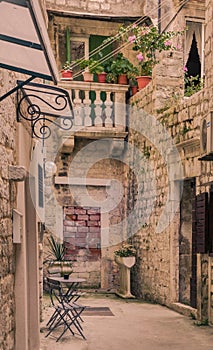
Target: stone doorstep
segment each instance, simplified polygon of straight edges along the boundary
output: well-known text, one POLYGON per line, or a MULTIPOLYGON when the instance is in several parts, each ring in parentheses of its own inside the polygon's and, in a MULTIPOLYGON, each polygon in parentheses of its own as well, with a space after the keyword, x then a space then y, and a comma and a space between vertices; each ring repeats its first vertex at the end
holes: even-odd
POLYGON ((183 316, 192 317, 192 314, 197 320, 197 309, 194 308, 190 306, 180 303, 172 303, 170 306, 170 308, 179 313, 185 315, 183 316))

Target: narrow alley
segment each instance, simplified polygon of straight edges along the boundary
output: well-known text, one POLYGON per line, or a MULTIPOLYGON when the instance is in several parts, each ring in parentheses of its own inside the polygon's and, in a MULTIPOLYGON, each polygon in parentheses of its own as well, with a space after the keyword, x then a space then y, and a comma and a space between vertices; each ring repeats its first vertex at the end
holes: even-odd
POLYGON ((69 332, 57 343, 51 334, 47 339, 45 336, 47 332, 45 326, 48 319, 52 313, 48 296, 45 296, 45 307, 44 314, 45 318, 41 326, 41 350, 119 350, 117 349, 127 350, 131 349, 138 350, 186 350, 190 349, 195 350, 211 350, 213 347, 213 328, 208 326, 197 326, 196 321, 157 304, 146 303, 135 300, 124 300, 112 295, 89 295, 81 299, 81 303, 88 306, 98 308, 108 307, 113 315, 106 311, 99 316, 97 310, 90 316, 83 316, 84 321, 83 325, 84 333, 87 339, 85 341, 77 335, 73 337, 69 332))

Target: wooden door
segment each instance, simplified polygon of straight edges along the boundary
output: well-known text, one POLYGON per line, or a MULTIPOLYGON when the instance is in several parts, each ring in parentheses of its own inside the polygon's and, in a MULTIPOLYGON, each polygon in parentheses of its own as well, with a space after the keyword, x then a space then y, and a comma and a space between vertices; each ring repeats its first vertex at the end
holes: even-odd
POLYGON ((197 308, 197 253, 206 253, 208 249, 208 193, 204 192, 196 196, 192 204, 192 271, 190 283, 190 303, 192 307, 197 308))

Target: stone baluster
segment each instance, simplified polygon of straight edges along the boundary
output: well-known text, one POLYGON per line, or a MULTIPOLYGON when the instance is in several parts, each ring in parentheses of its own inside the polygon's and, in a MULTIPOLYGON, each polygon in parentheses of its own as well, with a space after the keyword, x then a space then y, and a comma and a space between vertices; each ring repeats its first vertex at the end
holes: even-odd
POLYGON ((83 101, 84 109, 84 126, 92 126, 91 111, 91 101, 89 97, 89 91, 85 91, 85 97, 83 101))
POLYGON ((106 117, 105 122, 105 126, 108 127, 113 127, 113 114, 112 116, 113 110, 112 112, 113 102, 111 100, 111 94, 110 92, 106 92, 105 111, 105 115, 106 117))
POLYGON ((74 97, 73 102, 74 120, 74 125, 81 126, 83 125, 83 108, 82 101, 79 96, 80 92, 80 90, 75 90, 75 99, 74 97))
POLYGON ((103 109, 103 101, 101 99, 101 91, 96 91, 96 99, 94 103, 95 103, 95 109, 94 107, 95 112, 95 116, 94 123, 95 126, 103 126, 103 121, 102 117, 103 109))

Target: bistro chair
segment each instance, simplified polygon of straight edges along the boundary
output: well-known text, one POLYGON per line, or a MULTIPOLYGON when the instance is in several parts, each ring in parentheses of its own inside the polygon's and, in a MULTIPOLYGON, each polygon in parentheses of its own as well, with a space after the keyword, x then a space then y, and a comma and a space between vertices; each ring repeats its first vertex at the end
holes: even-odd
POLYGON ((62 288, 60 282, 51 280, 47 278, 47 284, 48 284, 51 303, 54 309, 54 311, 47 324, 48 332, 46 335, 46 337, 50 335, 54 330, 60 327, 61 331, 60 335, 57 337, 56 341, 59 341, 64 334, 69 330, 72 335, 78 334, 84 339, 86 339, 83 333, 83 330, 79 320, 82 320, 81 314, 85 308, 85 306, 80 305, 70 302, 66 299, 62 288))

